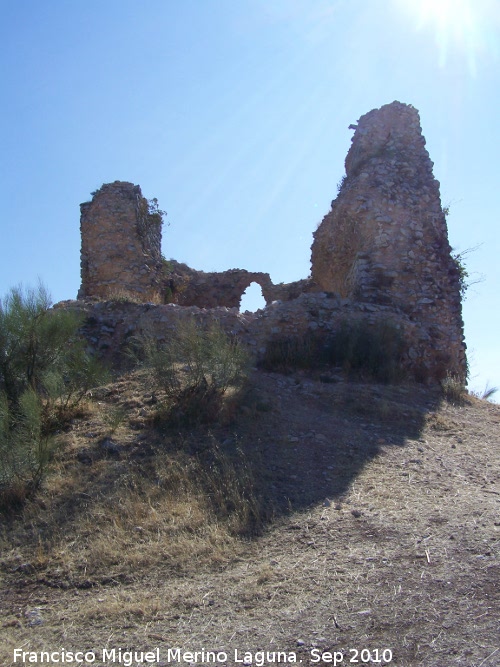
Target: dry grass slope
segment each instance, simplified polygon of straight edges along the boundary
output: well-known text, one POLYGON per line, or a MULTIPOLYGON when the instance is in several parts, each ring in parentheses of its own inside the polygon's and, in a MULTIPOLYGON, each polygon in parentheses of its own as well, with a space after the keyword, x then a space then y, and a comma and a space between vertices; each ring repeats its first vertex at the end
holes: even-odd
POLYGON ((137 371, 96 391, 80 416, 59 436, 62 445, 41 493, 21 511, 5 518, 1 531, 0 590, 1 664, 13 665, 13 648, 29 651, 119 648, 150 650, 158 646, 165 665, 168 646, 190 650, 287 650, 308 665, 313 647, 350 656, 349 649, 392 649, 396 667, 498 665, 499 575, 498 549, 500 493, 499 474, 499 407, 471 397, 454 406, 442 401, 440 394, 414 385, 378 386, 300 372, 286 376, 260 371, 254 373, 239 411, 224 423, 173 429, 157 422, 157 403, 161 398, 137 371))

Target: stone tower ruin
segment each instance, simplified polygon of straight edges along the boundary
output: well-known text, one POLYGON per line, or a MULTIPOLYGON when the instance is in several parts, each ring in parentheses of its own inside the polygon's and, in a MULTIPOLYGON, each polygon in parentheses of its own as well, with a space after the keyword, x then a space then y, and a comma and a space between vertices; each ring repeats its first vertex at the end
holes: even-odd
MULTIPOLYGON (((459 268, 451 253, 439 190, 421 131, 418 111, 410 105, 393 102, 360 117, 345 161, 346 173, 330 210, 314 234, 311 277, 293 283, 274 285, 268 274, 237 269, 205 273, 173 260, 162 262, 161 249, 162 213, 143 197, 139 185, 117 181, 102 186, 88 203, 81 204, 81 286, 77 299, 115 300, 122 295, 123 312, 106 308, 105 328, 92 340, 103 341, 104 348, 120 348, 123 337, 144 325, 149 330, 155 323, 160 340, 184 317, 216 317, 232 335, 236 333, 262 355, 271 341, 314 334, 326 341, 347 323, 357 323, 369 330, 383 322, 396 329, 405 343, 398 362, 400 367, 422 381, 442 380, 448 373, 465 381, 467 370, 461 308, 461 285, 459 268), (260 285, 268 307, 254 314, 238 312, 242 293, 253 280, 260 285), (103 338, 113 331, 113 345, 103 338), (110 309, 117 319, 112 327, 110 309)), ((103 306, 84 303, 93 321, 100 321, 103 306)))
POLYGON ((356 126, 351 146, 345 161, 346 175, 340 185, 337 198, 315 233, 312 248, 312 279, 320 289, 357 301, 393 306, 405 313, 418 327, 420 341, 418 347, 432 350, 434 367, 464 377, 466 370, 459 269, 451 254, 445 217, 440 200, 439 184, 433 175, 432 166, 421 130, 418 111, 410 105, 394 102, 361 116, 356 126))
POLYGON ((123 294, 127 296, 135 296, 144 301, 157 297, 161 282, 161 238, 162 215, 153 209, 143 196, 139 186, 126 182, 117 181, 105 185, 95 192, 92 201, 81 204, 81 285, 78 295, 78 300, 89 297, 110 298, 123 294))

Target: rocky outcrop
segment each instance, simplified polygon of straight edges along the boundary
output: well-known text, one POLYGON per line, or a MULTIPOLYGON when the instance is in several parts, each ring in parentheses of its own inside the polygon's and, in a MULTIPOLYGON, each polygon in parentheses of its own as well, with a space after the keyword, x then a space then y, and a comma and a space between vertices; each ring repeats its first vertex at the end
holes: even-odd
POLYGON ((432 166, 421 131, 418 111, 411 106, 395 102, 366 114, 359 119, 345 163, 346 175, 341 184, 337 198, 315 233, 312 248, 312 278, 321 290, 334 292, 356 301, 395 307, 405 313, 420 329, 420 342, 415 354, 420 356, 425 348, 433 351, 429 371, 436 377, 449 372, 465 378, 466 365, 461 308, 460 278, 458 268, 451 254, 445 217, 441 205, 438 181, 433 177, 432 166))

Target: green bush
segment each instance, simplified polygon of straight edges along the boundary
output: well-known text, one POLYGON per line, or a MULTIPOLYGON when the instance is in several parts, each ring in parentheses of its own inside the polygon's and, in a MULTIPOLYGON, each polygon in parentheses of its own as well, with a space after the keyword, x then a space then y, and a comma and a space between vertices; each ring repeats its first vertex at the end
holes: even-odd
POLYGON ((86 392, 102 378, 103 372, 101 367, 93 357, 86 352, 84 340, 76 334, 82 322, 82 317, 76 313, 62 310, 52 310, 50 296, 42 284, 36 289, 23 290, 19 287, 13 288, 0 303, 0 390, 4 392, 10 404, 17 405, 22 395, 30 388, 38 395, 52 401, 61 401, 65 406, 77 404, 86 392))
POLYGON ((401 359, 406 346, 400 331, 391 323, 387 322, 371 324, 361 320, 352 322, 346 321, 341 323, 336 331, 327 335, 310 333, 300 337, 290 337, 272 340, 267 345, 265 354, 260 363, 263 368, 280 372, 289 372, 295 369, 316 369, 332 366, 341 366, 346 373, 353 373, 382 382, 393 382, 402 378, 401 359))
POLYGON ((295 369, 301 369, 316 368, 321 366, 323 362, 322 357, 322 340, 312 334, 299 337, 288 336, 290 337, 273 339, 268 342, 264 355, 259 364, 263 369, 285 373, 290 372, 295 369))
POLYGON ((52 310, 50 296, 42 284, 36 289, 13 288, 0 302, 0 491, 4 497, 18 489, 20 495, 37 486, 42 479, 53 443, 51 432, 78 404, 88 390, 102 381, 106 375, 97 360, 86 352, 84 341, 76 334, 83 318, 74 313, 61 310, 52 310))
POLYGON ((5 395, 0 395, 0 509, 8 508, 23 501, 30 492, 37 488, 42 479, 54 447, 54 438, 48 434, 44 428, 41 402, 37 394, 32 390, 28 390, 20 396, 17 408, 13 408, 9 405, 5 395))
POLYGON ((381 382, 394 382, 400 380, 402 375, 401 361, 405 348, 404 338, 395 325, 389 322, 379 322, 372 324, 362 320, 351 322, 343 321, 339 328, 328 340, 325 347, 325 356, 328 363, 343 367, 346 372, 355 372, 381 382))
POLYGON ((180 424, 209 423, 218 420, 224 408, 225 397, 230 389, 236 392, 242 385, 248 374, 250 356, 238 340, 227 335, 215 320, 206 329, 191 320, 179 323, 175 333, 167 344, 160 344, 152 337, 145 336, 139 343, 139 348, 158 388, 162 389, 166 395, 167 418, 171 423, 180 424))

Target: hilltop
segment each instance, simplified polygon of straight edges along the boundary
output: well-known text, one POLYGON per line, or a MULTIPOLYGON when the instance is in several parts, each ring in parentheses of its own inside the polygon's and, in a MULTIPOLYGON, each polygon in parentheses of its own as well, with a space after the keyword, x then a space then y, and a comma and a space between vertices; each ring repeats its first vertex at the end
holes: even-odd
POLYGON ((343 665, 356 656, 350 649, 369 650, 372 661, 356 663, 424 667, 498 665, 499 573, 498 552, 500 489, 499 460, 500 407, 466 395, 456 406, 443 400, 441 391, 414 384, 390 386, 348 381, 339 374, 293 373, 286 375, 254 370, 241 407, 223 424, 174 431, 161 428, 154 419, 157 399, 136 371, 94 392, 91 400, 60 437, 64 443, 40 494, 9 520, 2 530, 1 587, 2 664, 13 665, 13 648, 29 651, 95 650, 99 666, 102 648, 160 652, 160 664, 167 664, 168 649, 227 651, 230 665, 237 651, 286 651, 309 665, 319 651, 344 652, 343 665), (392 663, 382 660, 384 648, 393 651, 392 663))
MULTIPOLYGON (((57 369, 46 360, 36 377, 30 365, 4 401, 5 459, 13 460, 9 501, 25 500, 8 517, 1 535, 2 616, 4 664, 75 663, 75 650, 87 664, 215 664, 228 666, 275 663, 393 665, 399 667, 479 666, 498 663, 498 509, 500 500, 498 443, 500 408, 465 394, 468 369, 461 308, 468 272, 449 244, 446 217, 415 107, 395 101, 358 118, 337 195, 313 236, 310 277, 276 286, 267 273, 235 268, 220 272, 199 271, 162 255, 162 212, 156 199, 144 199, 140 186, 122 180, 103 184, 80 209, 82 283, 76 300, 57 303, 46 322, 75 323, 71 335, 56 347, 57 369), (22 448, 50 439, 57 426, 59 447, 42 489, 27 499, 16 495, 17 455, 26 464, 49 459, 22 448), (252 282, 260 285, 267 307, 254 313, 240 312, 242 294, 252 282), (99 375, 87 372, 98 358, 111 368, 115 382, 87 391, 99 375), (84 338, 77 355, 65 354, 78 330, 84 338)), ((9 340, 13 370, 25 361, 13 310, 9 340)), ((26 350, 32 351, 35 325, 27 329, 26 350)), ((13 371, 2 380, 8 390, 13 371)))

